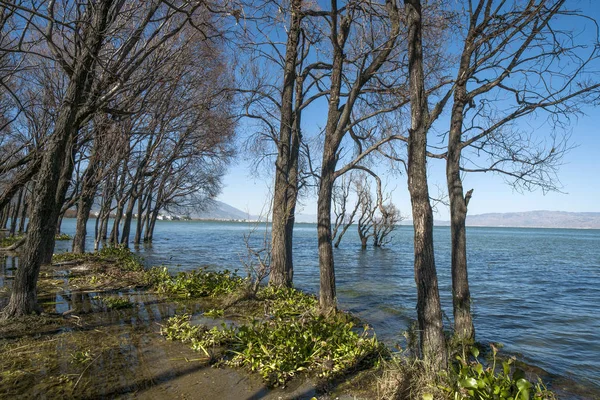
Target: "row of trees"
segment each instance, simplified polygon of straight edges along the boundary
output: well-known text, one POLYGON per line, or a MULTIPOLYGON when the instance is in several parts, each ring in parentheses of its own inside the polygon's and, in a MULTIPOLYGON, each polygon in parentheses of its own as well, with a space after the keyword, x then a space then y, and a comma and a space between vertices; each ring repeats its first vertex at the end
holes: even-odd
POLYGON ((2 215, 28 215, 29 223, 25 247, 5 317, 31 313, 37 306, 35 287, 41 263, 49 262, 61 213, 76 205, 79 219, 73 250, 84 251, 86 222, 95 199, 101 199, 95 239, 128 245, 133 217, 137 213, 134 242, 151 240, 154 222, 161 209, 184 203, 202 204, 202 199, 216 195, 234 130, 233 115, 244 120, 260 159, 274 163, 270 271, 269 285, 293 285, 293 230, 299 195, 312 189, 317 193, 320 278, 319 304, 324 315, 337 311, 333 249, 356 214, 361 238, 382 244, 401 216, 383 195, 380 176, 384 165, 407 176, 414 224, 414 270, 417 289, 417 309, 422 355, 435 368, 443 368, 447 361, 433 244, 433 214, 427 174, 428 158, 445 161, 451 218, 454 333, 463 340, 474 339, 467 268, 465 222, 471 191, 463 192, 464 172, 501 172, 516 187, 555 189, 555 170, 568 146, 558 132, 537 136, 515 121, 544 117, 559 129, 582 104, 596 98, 599 86, 592 74, 599 58, 595 22, 569 8, 567 0, 467 0, 455 3, 413 0, 346 0, 317 4, 300 0, 215 3, 150 1, 139 4, 107 0, 80 2, 64 1, 2 1, 0 69, 3 92, 0 100, 2 215), (349 190, 350 173, 363 176, 355 186, 357 201, 353 213, 332 205, 349 190), (583 34, 563 29, 575 20, 594 30, 583 34), (376 184, 376 197, 371 196, 369 181, 376 184), (110 215, 117 220, 108 233, 110 215))
MULTIPOLYGON (((246 103, 247 115, 261 120, 276 148, 272 254, 270 285, 291 285, 293 280, 292 229, 299 188, 316 178, 318 198, 318 227, 320 274, 320 307, 325 314, 336 311, 333 241, 344 233, 344 217, 335 219, 333 230, 331 210, 336 180, 353 170, 359 170, 379 182, 376 164, 383 160, 401 165, 407 174, 414 225, 414 259, 418 318, 422 356, 437 369, 445 367, 447 360, 433 244, 433 216, 427 176, 428 158, 445 161, 451 218, 454 331, 459 340, 473 340, 474 334, 468 278, 465 222, 472 191, 464 192, 462 181, 465 172, 492 172, 501 174, 518 189, 557 190, 556 170, 568 145, 562 131, 571 117, 580 112, 581 105, 596 100, 599 87, 594 75, 598 59, 596 23, 570 7, 568 1, 467 1, 451 4, 405 0, 402 5, 392 2, 333 1, 321 7, 293 0, 288 8, 279 8, 287 40, 275 44, 263 36, 261 52, 270 54, 271 67, 280 71, 279 80, 267 80, 270 93, 253 91, 246 103), (311 103, 327 111, 317 136, 307 137, 311 130, 298 125, 311 103), (547 134, 536 135, 534 129, 526 130, 517 121, 546 121, 547 134), (564 26, 575 26, 588 27, 585 33, 564 30, 564 26), (265 100, 271 104, 273 118, 264 117, 265 100), (315 154, 321 154, 321 164, 315 163, 315 154), (431 140, 437 132, 440 139, 432 145, 431 140)), ((386 214, 381 197, 377 199, 380 214, 386 214)), ((335 216, 345 215, 345 206, 339 206, 335 216)))
POLYGON ((89 2, 55 1, 2 1, 1 42, 3 101, 2 182, 1 210, 12 202, 15 210, 24 202, 19 194, 29 185, 27 234, 9 304, 3 311, 4 318, 27 314, 37 310, 36 285, 40 264, 50 262, 54 246, 54 235, 64 212, 75 204, 78 218, 73 251, 84 251, 87 221, 95 198, 100 194, 101 202, 96 234, 99 240, 107 236, 108 216, 116 216, 109 241, 127 245, 133 213, 137 210, 136 243, 144 235, 150 241, 158 212, 167 207, 216 195, 231 149, 234 122, 230 93, 226 90, 232 78, 224 63, 219 15, 205 5, 190 1, 171 3, 152 1, 138 3, 104 0, 89 2))

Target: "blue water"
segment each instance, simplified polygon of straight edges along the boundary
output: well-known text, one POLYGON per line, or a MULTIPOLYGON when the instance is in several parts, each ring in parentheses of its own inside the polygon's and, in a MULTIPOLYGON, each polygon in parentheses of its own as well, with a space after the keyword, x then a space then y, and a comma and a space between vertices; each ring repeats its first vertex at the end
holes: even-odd
MULTIPOLYGON (((600 237, 600 230, 489 228, 467 228, 469 273, 477 339, 482 342, 501 342, 506 352, 516 355, 524 362, 540 367, 553 375, 569 378, 600 398, 600 237)), ((337 291, 340 308, 356 313, 374 327, 379 338, 391 344, 401 341, 401 334, 416 317, 416 289, 413 272, 412 227, 402 226, 396 232, 392 244, 384 248, 361 250, 356 232, 349 230, 335 256, 337 291)), ((158 221, 153 245, 139 250, 149 265, 163 264, 184 270, 207 264, 215 268, 243 269, 242 260, 248 259, 244 238, 256 228, 253 224, 208 222, 164 222, 158 221)), ((299 223, 294 231, 294 283, 298 287, 316 294, 319 282, 316 225, 299 223)), ((450 262, 450 232, 448 227, 436 227, 435 232, 436 261, 442 304, 448 327, 452 317, 450 262)), ((251 234, 250 241, 256 248, 264 244, 265 229, 262 225, 251 234)), ((74 234, 74 220, 64 220, 62 231, 74 234)), ((65 250, 70 244, 58 242, 57 251, 65 250)), ((554 382, 556 390, 562 381, 558 377, 554 382)))

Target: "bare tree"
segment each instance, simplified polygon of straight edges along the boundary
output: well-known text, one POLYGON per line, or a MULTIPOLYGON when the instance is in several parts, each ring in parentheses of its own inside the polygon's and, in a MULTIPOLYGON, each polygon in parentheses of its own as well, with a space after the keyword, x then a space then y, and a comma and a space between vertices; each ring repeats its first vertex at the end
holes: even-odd
POLYGON ((405 219, 398 208, 393 203, 389 202, 387 204, 383 204, 379 211, 379 215, 375 217, 375 220, 373 226, 373 245, 376 247, 381 247, 391 243, 392 239, 391 235, 401 221, 405 219))
MULTIPOLYGON (((387 1, 383 4, 356 2, 349 2, 340 8, 335 0, 331 3, 331 9, 323 13, 330 27, 329 37, 331 42, 331 71, 328 88, 328 113, 324 131, 324 137, 318 197, 318 233, 320 276, 320 288, 319 299, 321 311, 326 314, 336 311, 336 290, 331 225, 331 206, 335 179, 354 167, 367 155, 379 147, 380 142, 364 150, 359 145, 359 155, 352 162, 336 172, 341 142, 360 121, 366 120, 371 116, 385 112, 384 108, 372 114, 363 115, 354 120, 355 105, 360 104, 360 98, 365 88, 378 73, 393 52, 400 30, 399 12, 394 1, 387 1), (362 42, 358 37, 363 33, 358 27, 362 18, 365 23, 378 24, 380 34, 376 37, 366 36, 362 42), (354 48, 350 49, 349 43, 360 44, 354 48), (349 56, 353 63, 345 63, 349 56)), ((391 139, 383 138, 384 143, 391 139)))
POLYGON ((348 211, 349 203, 349 199, 354 181, 352 173, 342 176, 340 185, 335 185, 333 193, 333 211, 335 218, 332 233, 332 241, 334 241, 334 247, 338 248, 341 241, 346 232, 355 221, 355 217, 361 203, 358 200, 348 211))
MULTIPOLYGON (((60 2, 41 2, 2 1, 3 8, 7 8, 18 16, 17 26, 23 31, 20 51, 31 57, 50 59, 63 71, 66 81, 52 127, 52 133, 46 140, 37 179, 31 211, 26 247, 18 270, 8 306, 3 311, 3 317, 8 318, 33 312, 38 310, 36 288, 40 265, 52 251, 59 213, 69 185, 65 178, 70 180, 73 167, 72 148, 77 142, 79 129, 97 111, 109 106, 111 101, 134 80, 146 78, 160 66, 160 61, 149 57, 160 49, 167 58, 170 43, 190 18, 158 1, 146 2, 142 5, 108 0, 89 2, 82 4, 65 0, 60 2), (142 65, 153 65, 153 68, 143 69, 142 65), (106 39, 118 37, 119 41, 106 39)), ((182 4, 181 8, 193 13, 201 6, 182 4)))
POLYGON ((447 133, 446 171, 451 217, 454 326, 455 335, 462 340, 473 340, 475 334, 470 307, 471 302, 467 269, 466 221, 467 209, 473 190, 464 193, 461 172, 491 172, 501 174, 514 188, 529 190, 540 187, 545 191, 557 189, 556 171, 568 146, 566 137, 558 137, 551 133, 542 138, 515 125, 516 120, 536 114, 549 116, 552 129, 560 128, 573 115, 578 112, 580 104, 598 93, 600 86, 594 75, 599 55, 596 36, 590 41, 558 25, 570 20, 574 27, 577 21, 596 32, 596 23, 578 12, 567 8, 564 0, 543 0, 506 3, 501 1, 481 0, 469 3, 464 15, 466 22, 461 32, 463 39, 461 52, 457 62, 449 129, 447 133))

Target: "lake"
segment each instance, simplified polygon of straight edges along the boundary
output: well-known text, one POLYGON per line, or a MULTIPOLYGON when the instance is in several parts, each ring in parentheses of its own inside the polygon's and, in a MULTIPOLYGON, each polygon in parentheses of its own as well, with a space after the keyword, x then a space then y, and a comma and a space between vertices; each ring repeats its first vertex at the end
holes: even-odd
MULTIPOLYGON (((469 274, 477 340, 481 342, 498 342, 504 344, 504 351, 527 363, 541 368, 549 373, 543 378, 550 379, 555 390, 564 389, 565 397, 573 399, 600 398, 600 235, 600 230, 489 228, 467 228, 469 274)), ((340 308, 356 314, 373 326, 379 338, 390 345, 403 342, 402 334, 416 318, 416 289, 413 272, 412 227, 402 226, 394 234, 394 241, 386 247, 362 250, 355 230, 348 231, 335 255, 337 290, 340 308)), ((218 269, 239 269, 241 274, 245 273, 242 261, 248 259, 244 236, 250 234, 251 245, 258 248, 264 243, 265 227, 247 223, 157 221, 154 244, 138 249, 148 265, 168 265, 174 270, 186 270, 206 265, 218 269)), ((315 294, 318 290, 319 280, 316 226, 312 224, 298 224, 294 231, 295 286, 315 294)), ((446 318, 445 325, 450 327, 452 315, 450 260, 450 227, 435 227, 436 260, 442 304, 446 318)), ((62 231, 74 235, 75 220, 64 219, 62 231)), ((71 247, 69 242, 57 242, 56 253, 71 247)), ((89 231, 94 232, 91 220, 89 231)), ((88 249, 93 248, 89 238, 88 249)))

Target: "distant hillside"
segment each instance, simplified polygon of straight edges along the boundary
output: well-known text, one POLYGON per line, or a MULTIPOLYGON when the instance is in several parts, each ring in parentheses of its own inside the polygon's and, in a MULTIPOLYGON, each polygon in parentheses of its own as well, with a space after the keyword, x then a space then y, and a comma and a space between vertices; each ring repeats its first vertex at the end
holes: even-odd
POLYGON ((200 212, 193 212, 189 215, 192 219, 207 220, 258 220, 257 216, 250 215, 249 213, 242 211, 225 203, 218 201, 213 201, 211 205, 204 211, 200 212))
POLYGON ((532 211, 528 212, 500 213, 489 213, 477 215, 468 215, 466 223, 469 226, 509 227, 551 228, 595 229, 600 229, 600 212, 575 212, 553 211, 532 211))

